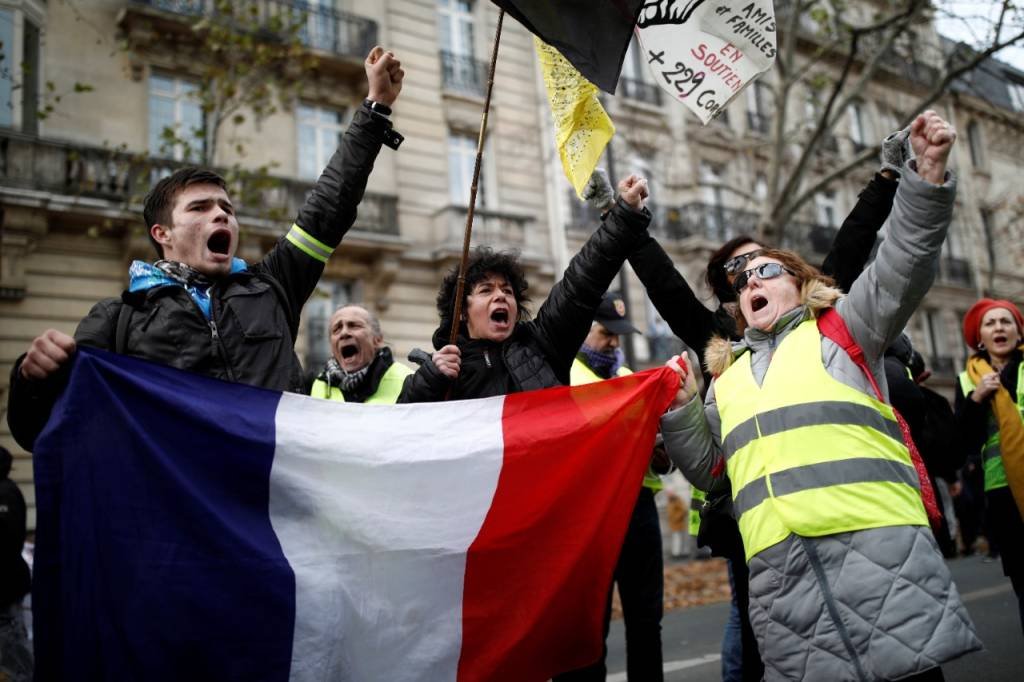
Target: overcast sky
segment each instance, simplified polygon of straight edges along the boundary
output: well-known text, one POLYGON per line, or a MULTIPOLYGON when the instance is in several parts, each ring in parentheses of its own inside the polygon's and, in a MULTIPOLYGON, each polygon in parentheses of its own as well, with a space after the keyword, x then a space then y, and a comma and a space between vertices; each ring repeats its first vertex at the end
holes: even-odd
MULTIPOLYGON (((985 44, 990 40, 989 33, 997 17, 997 13, 1002 4, 999 0, 939 0, 936 4, 940 10, 937 14, 937 24, 939 32, 952 39, 965 42, 974 46, 985 44)), ((1011 64, 1019 69, 1024 70, 1024 46, 1007 47, 995 55, 997 59, 1011 64)), ((1024 17, 1019 13, 1010 23, 1012 33, 1020 32, 1021 22, 1024 17)))

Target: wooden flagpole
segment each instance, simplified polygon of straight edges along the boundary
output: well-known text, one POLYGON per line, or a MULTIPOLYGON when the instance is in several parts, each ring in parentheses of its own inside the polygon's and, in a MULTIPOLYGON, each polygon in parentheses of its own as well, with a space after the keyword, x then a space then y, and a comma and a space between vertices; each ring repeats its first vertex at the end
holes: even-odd
MULTIPOLYGON (((473 223, 484 144, 499 46, 505 12, 502 7, 499 12, 489 68, 487 87, 479 134, 469 202, 455 296, 452 324, 449 337, 449 344, 456 344, 458 333, 465 288, 465 280, 473 223)), ((445 398, 450 397, 451 388, 445 398)))

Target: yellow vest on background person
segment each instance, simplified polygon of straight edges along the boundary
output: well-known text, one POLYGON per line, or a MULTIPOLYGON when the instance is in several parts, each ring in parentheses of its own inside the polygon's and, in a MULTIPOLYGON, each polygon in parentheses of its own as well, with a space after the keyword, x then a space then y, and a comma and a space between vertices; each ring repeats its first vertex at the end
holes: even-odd
MULTIPOLYGON (((987 405, 986 441, 982 449, 982 457, 984 473, 984 488, 985 492, 1005 487, 1009 485, 1002 457, 999 428, 994 411, 987 405)), ((1018 367, 1016 399, 1018 410, 1024 420, 1024 361, 1018 367)), ((966 371, 959 374, 959 385, 965 399, 969 399, 969 394, 977 388, 966 371)))
POLYGON ((700 511, 706 498, 705 492, 691 485, 691 503, 689 513, 689 532, 690 536, 696 538, 699 532, 701 521, 700 511))
MULTIPOLYGON (((393 362, 383 375, 376 391, 363 404, 395 404, 401 392, 405 378, 413 373, 412 369, 398 362, 393 362)), ((313 397, 345 402, 344 396, 340 387, 334 386, 328 386, 327 382, 321 379, 316 379, 313 384, 309 395, 313 397)))
POLYGON ((761 386, 754 381, 749 352, 744 353, 716 380, 715 393, 721 420, 722 449, 734 493, 734 507, 748 559, 792 534, 813 537, 893 525, 928 525, 920 495, 918 477, 891 406, 828 375, 821 358, 821 338, 815 319, 805 321, 786 336, 774 354, 761 386))
MULTIPOLYGON (((584 363, 578 356, 574 361, 570 369, 570 382, 572 386, 576 386, 603 381, 606 379, 600 376, 584 363)), ((664 488, 659 476, 652 471, 649 466, 644 478, 643 485, 656 493, 664 488)), ((629 368, 622 366, 617 370, 616 375, 620 377, 629 375, 633 373, 629 368)))

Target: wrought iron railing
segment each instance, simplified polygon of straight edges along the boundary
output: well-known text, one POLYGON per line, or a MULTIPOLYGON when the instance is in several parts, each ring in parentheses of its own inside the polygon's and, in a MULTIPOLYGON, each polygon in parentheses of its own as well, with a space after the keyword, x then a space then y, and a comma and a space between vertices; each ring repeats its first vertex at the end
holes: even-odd
MULTIPOLYGON (((333 8, 300 0, 237 0, 232 3, 235 17, 244 12, 259 24, 269 26, 280 24, 293 27, 296 22, 300 22, 298 37, 305 46, 343 56, 364 57, 378 41, 378 24, 374 20, 337 10, 333 8)), ((135 4, 189 17, 218 15, 218 2, 214 0, 130 0, 135 4)))
MULTIPOLYGON (((65 196, 105 200, 126 207, 139 203, 152 185, 158 180, 186 164, 181 162, 128 153, 123 151, 63 143, 21 135, 12 131, 0 130, 0 188, 32 189, 65 196)), ((294 217, 312 188, 312 182, 289 178, 242 175, 230 190, 242 215, 284 219, 294 217)), ((360 204, 354 229, 385 235, 399 235, 396 196, 367 193, 360 204)))
POLYGON ((662 90, 658 85, 646 82, 642 80, 626 77, 622 77, 619 82, 620 92, 625 97, 637 101, 657 106, 660 106, 662 102, 662 90))
POLYGON ((441 51, 442 83, 445 89, 462 93, 481 96, 485 95, 487 83, 487 63, 469 56, 457 54, 447 51, 441 51))
MULTIPOLYGON (((473 238, 475 242, 524 250, 528 245, 528 224, 534 220, 531 216, 491 210, 477 206, 474 211, 473 238)), ((449 248, 461 247, 463 239, 468 208, 464 206, 449 205, 437 212, 434 217, 437 233, 442 244, 449 248)))

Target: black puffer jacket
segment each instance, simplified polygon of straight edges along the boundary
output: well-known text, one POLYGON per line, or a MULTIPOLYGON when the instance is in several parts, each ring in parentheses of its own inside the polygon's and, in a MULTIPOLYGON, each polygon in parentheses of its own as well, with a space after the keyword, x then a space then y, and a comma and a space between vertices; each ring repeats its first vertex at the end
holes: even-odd
MULTIPOLYGON (((596 308, 629 253, 645 235, 651 216, 647 209, 638 212, 619 200, 602 223, 569 264, 562 279, 556 283, 533 320, 518 323, 511 336, 502 343, 467 339, 463 334, 458 342, 462 355, 461 373, 452 393, 454 399, 480 398, 569 384, 570 366, 590 328, 596 308)), ((439 401, 444 399, 450 382, 428 359, 407 379, 398 403, 439 401)), ((434 347, 438 349, 447 344, 450 325, 443 320, 433 338, 434 347)))
MULTIPOLYGON (((302 391, 302 370, 293 348, 299 313, 322 274, 324 264, 283 236, 266 256, 247 270, 224 277, 210 288, 211 320, 207 320, 182 286, 161 286, 138 292, 124 292, 120 299, 107 299, 97 303, 79 325, 74 336, 77 344, 118 351, 118 325, 122 307, 129 316, 121 350, 126 354, 213 377, 277 390, 302 391)), ((388 123, 360 109, 299 214, 295 224, 318 241, 334 249, 352 225, 388 123)), ((16 441, 30 451, 67 376, 56 375, 43 382, 27 381, 20 376, 21 357, 12 370, 8 421, 16 441)))

